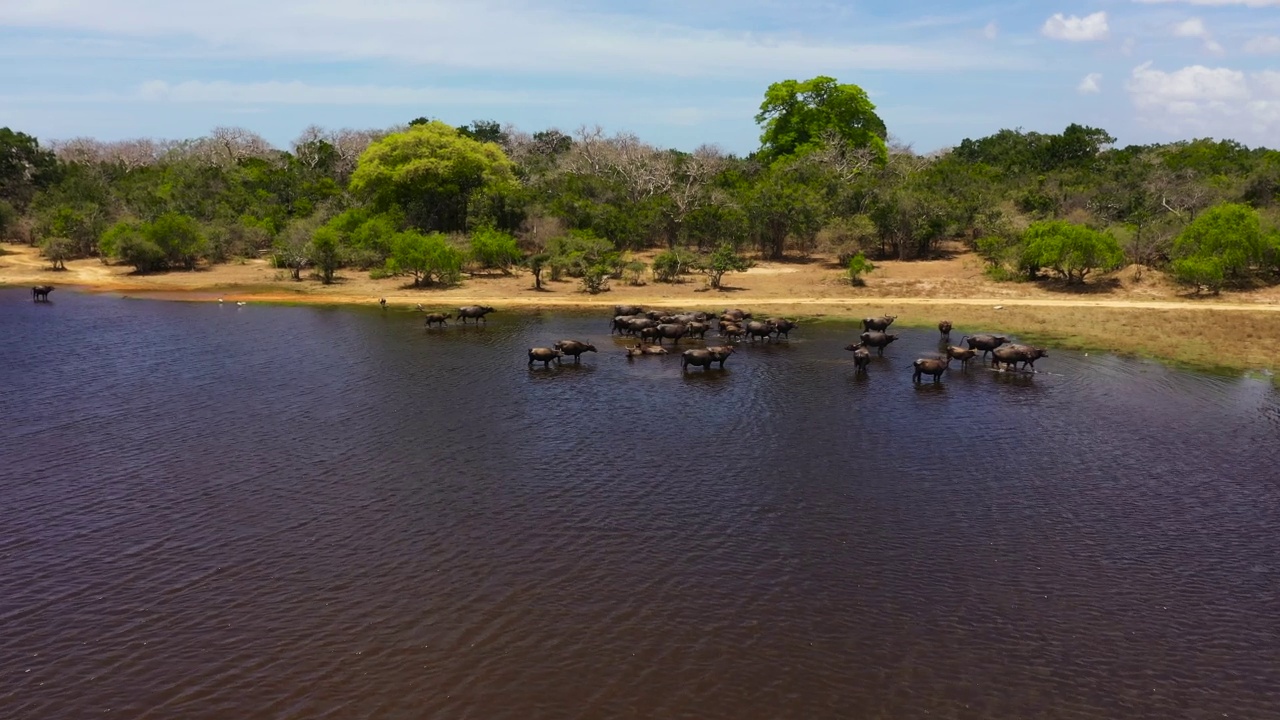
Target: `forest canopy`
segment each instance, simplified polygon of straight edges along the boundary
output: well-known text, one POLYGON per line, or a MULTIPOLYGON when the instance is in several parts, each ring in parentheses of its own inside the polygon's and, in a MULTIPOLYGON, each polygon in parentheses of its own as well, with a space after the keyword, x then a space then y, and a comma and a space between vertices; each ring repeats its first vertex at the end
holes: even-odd
POLYGON ((182 270, 241 257, 268 257, 296 278, 331 282, 340 270, 399 276, 416 285, 450 284, 467 272, 510 272, 521 266, 574 278, 599 289, 603 279, 644 276, 629 252, 662 248, 661 262, 647 269, 656 281, 672 280, 710 268, 743 268, 748 254, 769 258, 823 254, 838 261, 931 258, 947 243, 962 242, 982 255, 994 277, 1013 280, 1056 277, 1073 285, 1129 263, 1163 270, 1198 291, 1276 282, 1280 266, 1280 151, 1209 138, 1120 147, 1106 130, 1069 123, 1059 134, 1007 129, 924 155, 894 139, 861 87, 821 76, 769 85, 755 119, 762 131, 758 150, 740 157, 708 144, 690 151, 655 146, 628 132, 609 134, 596 126, 528 132, 484 118, 457 128, 423 116, 393 128, 361 130, 308 127, 286 148, 277 148, 246 128, 218 127, 202 138, 178 141, 143 139, 107 142, 84 138, 44 142, 17 130, 0 127, 0 238, 40 246, 53 267, 74 258, 97 257, 147 272, 182 270))

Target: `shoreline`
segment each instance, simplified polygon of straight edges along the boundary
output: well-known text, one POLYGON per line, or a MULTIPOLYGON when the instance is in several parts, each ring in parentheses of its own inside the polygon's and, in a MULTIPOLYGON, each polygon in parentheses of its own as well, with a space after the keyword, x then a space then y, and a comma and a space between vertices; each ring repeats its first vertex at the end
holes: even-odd
MULTIPOLYGON (((1141 357, 1200 371, 1234 374, 1280 370, 1280 303, 1268 296, 1250 296, 1254 303, 1222 298, 1182 299, 1119 290, 1067 295, 1024 285, 993 285, 955 261, 934 269, 935 277, 875 278, 859 289, 832 281, 837 272, 821 264, 765 264, 763 270, 732 276, 733 291, 709 291, 696 282, 631 286, 618 283, 610 290, 594 296, 579 293, 574 282, 547 283, 549 291, 533 291, 528 275, 475 277, 451 288, 416 289, 403 287, 403 279, 371 280, 354 273, 335 285, 287 280, 260 261, 215 266, 206 270, 139 276, 95 260, 71 261, 66 271, 51 271, 31 248, 7 246, 10 254, 0 256, 0 287, 18 288, 41 284, 87 293, 184 302, 245 302, 285 305, 378 306, 378 298, 386 297, 389 310, 412 311, 419 303, 428 311, 455 309, 466 304, 482 304, 518 312, 597 312, 623 303, 674 309, 722 310, 731 306, 810 322, 855 321, 870 315, 897 314, 897 326, 928 329, 944 318, 953 322, 952 343, 958 343, 962 335, 989 332, 1011 335, 1032 344, 1141 357), (906 296, 902 291, 947 292, 937 296, 906 296), (951 278, 946 273, 969 272, 969 277, 951 278)), ((928 264, 918 262, 894 269, 899 276, 928 274, 928 264)))

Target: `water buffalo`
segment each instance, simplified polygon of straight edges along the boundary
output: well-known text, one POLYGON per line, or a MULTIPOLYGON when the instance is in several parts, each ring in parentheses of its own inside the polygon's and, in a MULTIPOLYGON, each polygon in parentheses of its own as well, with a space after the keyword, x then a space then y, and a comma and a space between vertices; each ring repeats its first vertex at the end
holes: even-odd
POLYGON ((707 346, 705 349, 712 354, 714 359, 720 363, 720 369, 724 369, 724 363, 727 358, 734 353, 735 349, 733 346, 707 346))
POLYGON ((596 346, 576 340, 562 340, 554 344, 554 349, 560 351, 565 355, 573 356, 575 364, 580 363, 580 356, 586 352, 597 352, 596 346))
POLYGON ((657 321, 649 318, 636 317, 627 320, 627 330, 628 334, 635 335, 647 328, 656 328, 658 324, 657 321))
POLYGON ((628 322, 634 318, 632 316, 624 315, 615 315, 611 321, 611 330, 610 334, 613 335, 615 332, 619 334, 628 334, 629 330, 628 322))
POLYGON ((659 346, 664 338, 672 339, 674 344, 678 344, 680 339, 685 336, 688 332, 687 326, 681 323, 666 323, 660 324, 656 327, 656 336, 659 346))
POLYGON ((616 305, 614 308, 614 316, 630 316, 641 315, 644 311, 640 306, 628 305, 616 305))
POLYGON ((751 319, 752 317, 751 313, 736 308, 734 309, 727 309, 721 314, 721 319, 727 318, 732 321, 739 322, 751 319))
POLYGON ((689 365, 701 366, 706 370, 710 370, 712 363, 718 362, 723 370, 725 361, 733 352, 733 347, 712 347, 714 348, 685 350, 682 354, 681 359, 682 372, 686 371, 689 365))
POLYGON ((946 352, 948 358, 960 360, 962 364, 962 369, 967 368, 968 363, 976 354, 978 350, 971 348, 967 349, 956 346, 947 345, 946 352))
POLYGON ((867 331, 860 334, 860 339, 863 345, 876 348, 878 356, 883 356, 884 348, 900 337, 896 334, 889 334, 879 331, 867 331))
POLYGON ((643 345, 631 346, 626 347, 626 352, 629 357, 635 357, 645 355, 664 355, 668 354, 668 350, 662 346, 642 344, 643 345))
POLYGON ((544 362, 544 368, 549 368, 550 362, 555 361, 559 364, 560 360, 564 353, 557 349, 551 348, 531 348, 528 352, 528 363, 529 367, 533 366, 534 362, 539 361, 544 362))
POLYGON ((934 383, 940 381, 941 376, 949 367, 950 358, 943 359, 937 358, 921 358, 913 361, 913 382, 919 383, 923 374, 928 374, 933 377, 934 383))
POLYGON ((487 325, 487 319, 484 317, 489 313, 496 311, 492 306, 467 306, 458 309, 457 318, 465 324, 467 319, 474 319, 478 321, 483 320, 487 325))
POLYGON ((939 322, 938 327, 943 340, 949 340, 951 331, 953 326, 950 320, 943 320, 939 322))
POLYGON ((961 343, 966 342, 971 349, 982 351, 984 358, 993 350, 1002 345, 1009 342, 1008 337, 986 334, 985 335, 967 336, 962 337, 961 343))
POLYGON ((752 320, 746 323, 745 330, 747 336, 749 340, 754 342, 758 338, 771 339, 774 331, 774 327, 771 323, 752 320))
POLYGON ((855 365, 857 372, 865 372, 870 362, 870 354, 866 347, 863 343, 849 344, 845 349, 853 352, 855 365))
POLYGON ((386 309, 387 302, 385 298, 379 298, 379 303, 382 309, 386 309))
POLYGON ((785 337, 789 339, 789 331, 798 327, 798 322, 782 318, 771 318, 765 321, 773 326, 776 334, 780 337, 785 337))
POLYGON ((1034 371, 1034 363, 1037 359, 1048 356, 1047 351, 1043 349, 1025 345, 1012 344, 995 348, 992 352, 992 367, 996 367, 1002 363, 1009 369, 1013 369, 1018 363, 1022 363, 1022 369, 1029 367, 1034 371))
POLYGON ((705 322, 694 321, 687 324, 687 337, 703 339, 705 338, 705 334, 711 327, 705 322))
POLYGON ((893 323, 897 316, 893 315, 884 315, 886 316, 863 318, 863 323, 864 331, 878 331, 883 332, 893 323))
POLYGON ((447 313, 430 313, 425 315, 425 326, 430 327, 434 324, 438 324, 443 327, 443 326, 447 325, 447 320, 453 316, 447 313))
POLYGON ((733 339, 739 339, 743 337, 745 333, 744 329, 740 324, 729 322, 721 322, 719 326, 719 333, 721 337, 733 339))
POLYGON ((49 300, 48 295, 55 289, 53 286, 42 285, 32 287, 33 301, 36 302, 48 302, 49 300))

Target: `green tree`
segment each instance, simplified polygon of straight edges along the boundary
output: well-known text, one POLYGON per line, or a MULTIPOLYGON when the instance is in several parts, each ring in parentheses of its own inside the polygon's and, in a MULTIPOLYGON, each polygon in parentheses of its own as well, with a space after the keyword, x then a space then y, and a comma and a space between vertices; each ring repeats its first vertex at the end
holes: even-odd
POLYGON ((462 135, 455 129, 438 120, 415 125, 402 132, 391 134, 369 145, 362 155, 350 183, 351 192, 373 201, 375 211, 385 212, 397 207, 404 211, 408 224, 422 231, 461 231, 467 228, 471 200, 479 193, 499 192, 504 188, 515 184, 513 165, 495 143, 483 143, 462 135))
POLYGON ((1175 279, 1182 284, 1193 286, 1198 294, 1202 288, 1211 290, 1215 295, 1219 293, 1225 281, 1224 265, 1221 259, 1210 256, 1189 256, 1174 260, 1170 265, 1170 269, 1175 279))
POLYGON ((776 163, 747 191, 744 200, 746 213, 757 237, 761 250, 774 260, 784 257, 787 238, 794 237, 802 247, 810 246, 825 223, 827 212, 826 199, 820 189, 800 167, 785 163, 776 163))
POLYGON ((48 186, 55 180, 59 170, 57 161, 53 153, 40 148, 38 139, 3 126, 0 130, 0 200, 7 201, 20 210, 24 209, 38 190, 48 186))
POLYGON ((1070 284, 1081 284, 1090 272, 1097 270, 1107 271, 1118 267, 1123 263, 1124 255, 1116 239, 1108 233, 1100 232, 1084 226, 1061 221, 1049 221, 1033 223, 1023 236, 1027 255, 1036 265, 1053 269, 1070 284))
POLYGON ((320 271, 322 284, 332 284, 335 273, 341 263, 342 251, 342 243, 341 234, 335 229, 326 225, 318 228, 313 234, 309 245, 308 252, 310 262, 320 271))
POLYGON ((850 148, 871 148, 881 163, 887 158, 887 131, 884 123, 875 112, 875 106, 859 85, 841 84, 833 77, 819 76, 805 81, 787 80, 770 84, 755 120, 762 128, 760 157, 767 162, 816 150, 824 143, 834 139, 850 148))
POLYGON ((387 261, 387 269, 394 274, 409 274, 414 278, 414 287, 429 284, 453 284, 460 280, 464 254, 449 244, 445 236, 440 233, 424 234, 414 230, 407 230, 396 234, 391 241, 391 255, 387 261))
POLYGON ((180 265, 188 270, 194 270, 196 265, 203 257, 207 248, 207 241, 198 223, 189 216, 171 212, 166 213, 144 227, 143 232, 144 237, 164 253, 166 265, 180 265))
POLYGON ((515 238, 507 233, 489 228, 483 228, 472 233, 469 242, 470 259, 484 269, 498 269, 509 275, 511 266, 519 263, 522 256, 515 238))
POLYGON ((525 264, 529 269, 534 278, 536 290, 542 291, 542 274, 549 264, 551 260, 551 255, 547 253, 536 253, 526 258, 525 264))
POLYGON ((748 258, 736 252, 732 245, 725 244, 709 255, 698 259, 693 266, 699 272, 707 276, 711 288, 718 290, 722 288, 722 280, 725 275, 732 272, 744 272, 754 266, 754 262, 748 258))
POLYGON ((108 258, 125 259, 124 253, 126 248, 133 246, 143 239, 142 224, 132 220, 121 220, 109 227, 103 234, 99 240, 99 250, 104 259, 108 258))
POLYGON ((75 243, 67 238, 53 236, 45 238, 41 245, 41 255, 50 261, 53 270, 65 270, 65 262, 75 256, 75 243))
POLYGON ((850 258, 846 267, 846 275, 852 285, 857 286, 861 286, 866 283, 862 278, 863 275, 874 270, 874 265, 867 259, 863 253, 860 252, 850 258))
POLYGON ((1237 203, 1224 203, 1205 210, 1185 227, 1174 241, 1172 253, 1175 261, 1191 258, 1198 260, 1190 266, 1202 269, 1208 266, 1205 261, 1212 258, 1218 263, 1226 280, 1237 281, 1244 278, 1251 270, 1264 264, 1269 248, 1262 230, 1259 213, 1249 206, 1237 203))

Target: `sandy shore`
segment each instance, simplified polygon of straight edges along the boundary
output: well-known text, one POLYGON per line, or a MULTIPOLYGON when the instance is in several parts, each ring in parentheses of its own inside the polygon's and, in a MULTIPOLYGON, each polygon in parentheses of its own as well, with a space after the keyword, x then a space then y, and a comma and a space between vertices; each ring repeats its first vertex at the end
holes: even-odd
POLYGON ((127 267, 109 266, 92 259, 69 262, 65 271, 52 271, 31 247, 6 245, 0 259, 0 285, 25 286, 39 284, 170 300, 345 304, 375 304, 384 297, 392 308, 447 309, 473 303, 525 310, 606 309, 618 304, 715 310, 736 307, 791 317, 845 319, 885 313, 899 315, 899 325, 932 326, 943 318, 953 321, 959 334, 987 331, 1016 334, 1032 342, 1143 355, 1201 367, 1240 370, 1276 368, 1280 344, 1280 288, 1208 298, 1187 298, 1155 273, 1120 272, 1083 292, 1065 292, 1028 283, 995 283, 983 276, 981 259, 962 252, 947 260, 903 263, 884 261, 859 289, 847 284, 836 266, 822 257, 805 262, 761 263, 749 272, 726 276, 727 291, 710 291, 700 277, 674 285, 651 283, 635 287, 615 280, 610 291, 593 296, 579 291, 577 281, 545 283, 545 291, 534 291, 530 274, 477 276, 447 289, 414 289, 400 279, 371 280, 366 273, 345 270, 336 283, 327 287, 313 280, 293 281, 261 259, 195 271, 136 276, 127 267))

